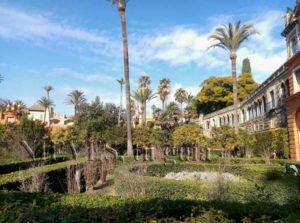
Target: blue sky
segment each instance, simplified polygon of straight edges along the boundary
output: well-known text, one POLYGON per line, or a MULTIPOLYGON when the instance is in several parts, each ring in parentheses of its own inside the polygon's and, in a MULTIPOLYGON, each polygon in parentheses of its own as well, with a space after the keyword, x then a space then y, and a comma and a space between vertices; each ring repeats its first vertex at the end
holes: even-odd
MULTIPOLYGON (((52 93, 52 97, 55 103, 55 112, 66 114, 72 114, 72 107, 65 104, 68 93, 75 89, 83 90, 90 101, 97 95, 104 101, 118 103, 119 99, 119 86, 115 79, 123 76, 121 31, 120 20, 117 10, 108 1, 102 0, 77 1, 69 0, 0 0, 0 73, 6 78, 0 85, 0 97, 13 100, 21 99, 29 106, 33 104, 44 95, 43 86, 52 85, 55 89, 52 93)), ((285 40, 279 35, 285 25, 283 17, 287 7, 293 7, 296 0, 217 0, 213 1, 195 0, 175 1, 165 0, 130 0, 127 9, 127 19, 130 60, 130 73, 132 90, 136 89, 139 76, 148 74, 152 80, 152 87, 155 91, 160 79, 166 77, 171 79, 173 92, 181 86, 195 95, 200 89, 201 82, 212 75, 221 76, 230 74, 230 67, 228 55, 220 50, 206 50, 210 43, 207 38, 216 26, 232 21, 240 20, 253 23, 260 33, 244 43, 238 53, 238 69, 240 69, 242 59, 246 57, 250 58, 254 77, 256 81, 261 82, 281 65, 286 59, 285 40)), ((149 104, 160 104, 158 99, 149 104)), ((169 100, 173 99, 172 95, 169 100)))

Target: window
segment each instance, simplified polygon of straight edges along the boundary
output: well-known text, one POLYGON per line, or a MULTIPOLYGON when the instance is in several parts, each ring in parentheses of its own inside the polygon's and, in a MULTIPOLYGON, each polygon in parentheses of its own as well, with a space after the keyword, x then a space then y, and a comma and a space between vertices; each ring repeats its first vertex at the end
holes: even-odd
POLYGON ((295 72, 294 77, 295 75, 294 81, 295 79, 294 90, 295 88, 294 92, 295 90, 294 94, 295 93, 300 91, 300 69, 299 69, 295 72))
POLYGON ((270 104, 272 110, 273 107, 274 109, 275 107, 275 96, 274 91, 272 91, 270 92, 271 106, 270 104))
POLYGON ((299 50, 299 47, 297 39, 296 33, 293 33, 290 39, 291 55, 289 56, 292 56, 296 54, 299 50))

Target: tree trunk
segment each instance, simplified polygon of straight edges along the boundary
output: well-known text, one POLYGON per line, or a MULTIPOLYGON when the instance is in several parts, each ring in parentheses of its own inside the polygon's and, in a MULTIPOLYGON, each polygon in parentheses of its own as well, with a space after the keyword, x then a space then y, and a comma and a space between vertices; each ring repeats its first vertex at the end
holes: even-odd
POLYGON ((237 56, 236 52, 232 52, 230 56, 230 57, 232 64, 232 72, 233 86, 233 90, 234 108, 234 129, 236 134, 237 134, 239 130, 238 123, 238 106, 237 89, 237 85, 236 68, 236 62, 237 56))
POLYGON ((121 83, 120 92, 121 90, 120 95, 120 105, 118 119, 118 126, 120 127, 121 118, 122 106, 122 85, 121 83))
POLYGON ((182 124, 183 122, 183 103, 179 103, 181 104, 181 111, 180 118, 182 124))
POLYGON ((164 113, 165 109, 165 100, 162 100, 162 110, 164 113))
POLYGON ((145 120, 146 120, 145 117, 145 112, 146 108, 145 110, 145 105, 144 102, 141 106, 142 120, 142 128, 145 128, 146 125, 145 120))
POLYGON ((124 75, 126 87, 126 96, 127 124, 127 155, 133 155, 132 142, 131 122, 131 105, 130 92, 129 73, 129 64, 128 51, 128 47, 127 32, 126 27, 125 8, 123 7, 119 7, 119 12, 121 19, 122 28, 123 48, 124 69, 124 75))

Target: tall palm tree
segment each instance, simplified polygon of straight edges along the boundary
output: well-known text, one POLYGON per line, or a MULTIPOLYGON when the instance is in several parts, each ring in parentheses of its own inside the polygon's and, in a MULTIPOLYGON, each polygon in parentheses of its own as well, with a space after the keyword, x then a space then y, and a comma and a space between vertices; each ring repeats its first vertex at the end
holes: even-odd
POLYGON ((118 126, 120 126, 121 120, 121 118, 122 106, 123 108, 122 103, 123 91, 124 79, 122 78, 118 79, 117 80, 117 81, 120 85, 120 104, 118 118, 118 126))
POLYGON ((67 104, 73 105, 74 107, 74 116, 75 118, 78 114, 78 112, 79 106, 86 102, 86 100, 85 96, 83 92, 79 90, 75 90, 73 91, 68 95, 67 104))
POLYGON ((150 101, 151 100, 157 96, 152 92, 152 90, 148 88, 139 88, 137 91, 133 92, 132 98, 133 97, 139 104, 140 102, 141 107, 142 119, 142 126, 143 128, 146 127, 146 103, 150 101))
POLYGON ((50 93, 54 88, 52 86, 48 85, 46 86, 44 86, 44 90, 45 90, 47 94, 47 98, 50 98, 50 93))
POLYGON ((50 107, 54 105, 53 101, 49 98, 47 97, 43 97, 37 102, 42 106, 43 106, 45 110, 44 119, 44 124, 46 124, 46 117, 47 111, 49 115, 48 120, 48 127, 50 124, 50 107))
POLYGON ((131 105, 130 90, 129 73, 128 42, 127 38, 126 17, 125 13, 128 0, 111 0, 112 4, 116 4, 120 15, 122 28, 123 49, 124 70, 124 74, 126 89, 126 95, 127 125, 127 155, 133 155, 132 142, 131 120, 131 109, 130 111, 131 105))
POLYGON ((181 114, 180 117, 181 123, 183 120, 183 102, 185 102, 187 97, 187 93, 183 88, 179 88, 175 93, 175 100, 179 103, 180 103, 181 114))
POLYGON ((194 98, 195 97, 191 94, 193 93, 188 93, 186 97, 186 101, 185 101, 187 105, 190 105, 194 98))
POLYGON ((233 86, 234 104, 234 122, 235 132, 238 133, 238 116, 237 108, 238 104, 237 91, 236 65, 237 51, 242 43, 252 35, 258 33, 251 24, 243 24, 239 21, 234 24, 230 23, 228 25, 224 25, 216 29, 213 34, 211 34, 208 38, 216 42, 209 48, 219 47, 229 52, 230 56, 231 63, 232 69, 233 86))
POLYGON ((139 79, 139 88, 149 88, 149 87, 151 83, 150 77, 148 76, 141 76, 139 79))
POLYGON ((170 80, 166 78, 164 78, 160 80, 160 83, 158 87, 158 92, 160 99, 162 102, 162 111, 166 110, 165 109, 165 104, 167 97, 170 93, 170 80))

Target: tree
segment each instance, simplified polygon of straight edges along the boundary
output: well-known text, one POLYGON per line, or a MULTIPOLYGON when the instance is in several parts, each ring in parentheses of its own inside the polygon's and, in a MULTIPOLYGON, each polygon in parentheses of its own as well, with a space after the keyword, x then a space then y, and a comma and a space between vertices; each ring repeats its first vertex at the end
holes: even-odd
POLYGON ((259 85, 254 81, 252 76, 251 73, 242 73, 238 78, 238 98, 241 102, 243 100, 256 89, 259 85))
POLYGON ((174 144, 175 147, 186 146, 195 146, 204 145, 205 143, 205 139, 202 128, 198 125, 194 124, 186 124, 176 128, 173 134, 173 138, 174 144))
POLYGON ((151 81, 149 76, 141 76, 139 79, 139 88, 149 88, 151 84, 151 81))
POLYGON ((124 79, 122 78, 118 79, 117 80, 117 81, 120 85, 120 105, 119 109, 118 122, 118 126, 120 127, 121 120, 122 106, 123 108, 122 103, 123 87, 124 83, 124 79))
POLYGON ((49 86, 44 86, 44 90, 46 91, 48 99, 50 98, 50 93, 54 88, 52 86, 48 85, 49 86))
POLYGON ((43 97, 37 102, 42 106, 43 106, 45 110, 44 119, 44 125, 46 122, 46 117, 47 111, 49 115, 48 118, 48 127, 50 124, 50 107, 54 105, 53 101, 49 98, 47 97, 43 97))
POLYGON ((140 102, 141 107, 142 119, 142 126, 143 128, 146 127, 146 103, 150 101, 151 100, 157 96, 152 92, 152 90, 148 88, 139 88, 137 91, 133 92, 132 96, 139 104, 140 102))
POLYGON ((21 145, 31 157, 33 159, 35 159, 36 151, 41 145, 42 140, 46 137, 47 137, 49 133, 42 123, 41 122, 36 120, 37 121, 30 120, 26 118, 22 118, 19 127, 18 125, 18 130, 17 134, 18 134, 20 138, 19 141, 21 145))
POLYGON ((203 82, 201 86, 202 88, 198 96, 199 102, 200 100, 199 109, 202 113, 207 114, 223 108, 227 106, 232 105, 233 101, 232 84, 232 78, 230 77, 211 77, 209 78, 203 82))
POLYGON ((181 113, 180 117, 182 123, 183 120, 183 102, 185 102, 187 97, 187 93, 183 88, 179 88, 175 93, 175 99, 180 105, 181 109, 181 113))
POLYGON ((211 132, 212 140, 211 138, 211 143, 215 146, 220 146, 224 149, 229 150, 235 149, 234 148, 237 144, 238 139, 236 134, 235 133, 234 128, 230 127, 231 126, 223 125, 225 126, 217 127, 213 127, 211 132))
POLYGON ((242 74, 251 74, 251 69, 250 60, 247 58, 246 57, 243 61, 242 70, 242 74))
POLYGON ((133 141, 135 145, 141 146, 145 148, 152 146, 155 146, 161 144, 163 140, 162 139, 162 133, 160 129, 148 128, 135 128, 133 134, 133 141))
POLYGON ((234 109, 234 122, 235 132, 238 133, 238 111, 237 113, 238 105, 237 88, 236 67, 237 51, 241 44, 248 38, 253 34, 257 33, 251 24, 243 24, 242 26, 240 20, 234 24, 230 23, 226 26, 226 25, 217 28, 213 34, 208 38, 217 42, 210 47, 216 47, 224 49, 230 53, 231 64, 232 68, 233 89, 234 109))
MULTIPOLYGON (((225 77, 211 77, 204 81, 201 86, 202 87, 197 97, 198 101, 198 105, 197 105, 199 113, 207 114, 218 110, 233 104, 233 81, 231 76, 227 76, 225 77)), ((243 100, 259 86, 253 79, 251 74, 241 74, 238 78, 238 98, 241 102, 243 100)))
POLYGON ((194 98, 195 97, 191 94, 193 93, 187 93, 185 101, 187 105, 190 105, 192 102, 194 98))
POLYGON ((164 78, 160 80, 160 83, 158 87, 158 92, 160 99, 162 102, 162 109, 164 112, 165 108, 165 104, 167 97, 170 93, 170 80, 165 78, 164 78))
POLYGON ((131 108, 130 87, 129 74, 128 43, 127 37, 126 22, 126 18, 125 13, 126 7, 128 0, 111 0, 112 4, 116 4, 117 5, 121 20, 122 28, 123 49, 124 70, 124 75, 126 87, 126 106, 127 114, 126 112, 127 118, 127 155, 133 155, 132 142, 131 120, 131 108))
POLYGON ((86 102, 86 100, 85 96, 83 92, 79 90, 75 90, 71 92, 68 96, 67 102, 66 103, 74 106, 74 118, 75 116, 75 119, 78 114, 79 106, 86 102))

